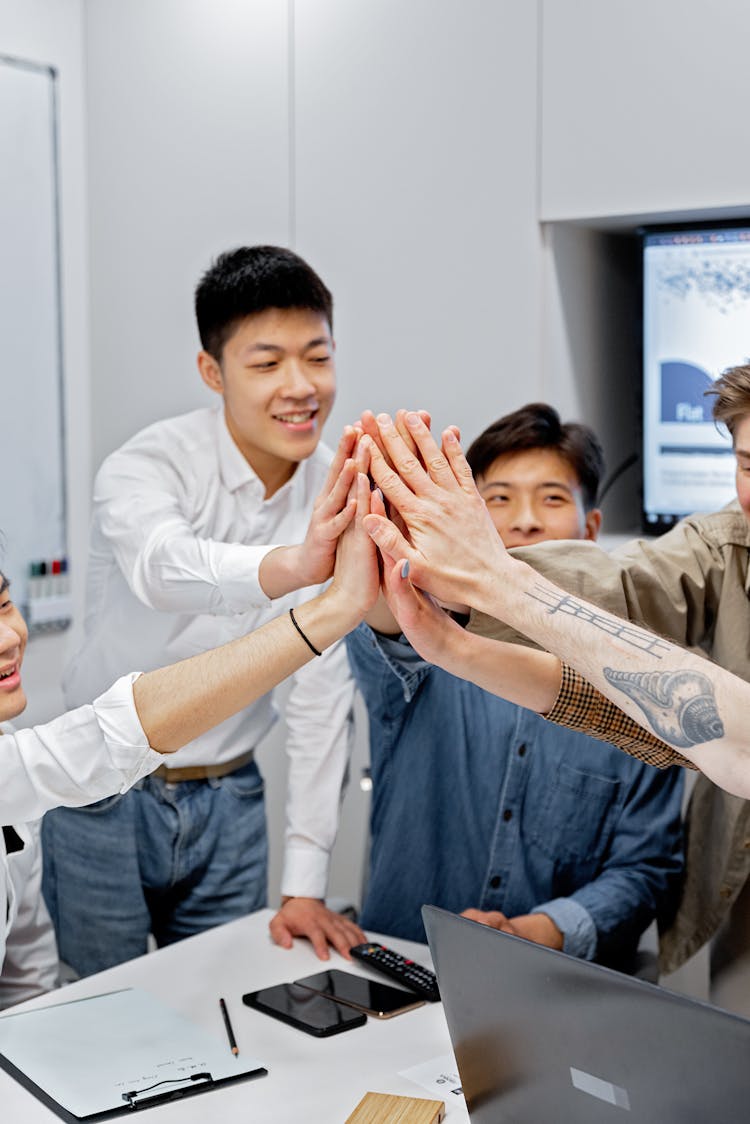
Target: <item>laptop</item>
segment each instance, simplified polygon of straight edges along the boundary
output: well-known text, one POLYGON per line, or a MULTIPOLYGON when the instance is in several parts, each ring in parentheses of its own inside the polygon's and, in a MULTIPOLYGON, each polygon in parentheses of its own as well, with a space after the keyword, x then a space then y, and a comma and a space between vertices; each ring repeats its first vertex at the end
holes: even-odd
POLYGON ((703 1124, 739 1124, 750 1119, 750 1021, 646 982, 500 932, 432 906, 424 906, 422 912, 455 1055, 472 1124, 703 1124))

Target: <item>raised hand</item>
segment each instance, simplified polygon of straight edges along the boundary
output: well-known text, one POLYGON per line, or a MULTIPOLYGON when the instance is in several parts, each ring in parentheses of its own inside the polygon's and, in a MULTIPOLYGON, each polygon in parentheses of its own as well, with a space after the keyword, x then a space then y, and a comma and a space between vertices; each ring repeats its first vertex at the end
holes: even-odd
POLYGON ((361 619, 373 607, 380 593, 380 579, 377 549, 364 528, 364 519, 371 511, 371 499, 369 479, 366 473, 367 451, 363 449, 355 452, 356 476, 350 488, 349 503, 353 505, 353 518, 341 537, 337 546, 333 580, 330 592, 342 595, 358 612, 361 619))
POLYGON ((349 524, 354 514, 355 504, 349 492, 357 469, 353 457, 358 435, 354 426, 345 426, 324 486, 314 503, 312 517, 303 543, 300 549, 302 560, 301 565, 304 570, 307 585, 319 584, 332 576, 338 539, 349 524))
POLYGON ((417 451, 412 452, 387 414, 377 418, 381 439, 393 467, 389 466, 375 441, 366 434, 359 441, 369 449, 371 474, 388 501, 400 515, 407 533, 402 533, 393 521, 382 516, 370 515, 364 525, 384 555, 409 561, 413 583, 447 603, 466 603, 484 609, 488 593, 501 576, 508 559, 505 550, 474 483, 473 478, 453 429, 444 430, 442 449, 438 446, 424 422, 415 413, 408 413, 404 420, 417 451))
POLYGON ((350 493, 351 486, 356 474, 356 451, 360 430, 348 425, 344 430, 329 470, 325 484, 314 504, 312 517, 303 542, 297 545, 277 547, 266 554, 259 567, 259 580, 264 593, 272 600, 291 591, 313 585, 319 585, 332 576, 338 539, 354 517, 356 504, 350 493))

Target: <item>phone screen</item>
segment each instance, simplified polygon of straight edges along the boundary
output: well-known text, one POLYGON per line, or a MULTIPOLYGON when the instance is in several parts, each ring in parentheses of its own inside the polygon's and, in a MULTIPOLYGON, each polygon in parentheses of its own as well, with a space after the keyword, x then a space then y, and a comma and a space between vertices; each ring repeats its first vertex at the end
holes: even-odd
POLYGON ((379 1017, 385 1017, 421 1005, 425 1001, 412 992, 337 969, 330 969, 296 981, 296 983, 330 997, 338 1002, 345 1003, 379 1017))
POLYGON ((340 1006, 325 996, 294 984, 284 983, 243 995, 243 1000, 245 1004, 317 1036, 328 1036, 365 1024, 366 1016, 358 1011, 340 1006))

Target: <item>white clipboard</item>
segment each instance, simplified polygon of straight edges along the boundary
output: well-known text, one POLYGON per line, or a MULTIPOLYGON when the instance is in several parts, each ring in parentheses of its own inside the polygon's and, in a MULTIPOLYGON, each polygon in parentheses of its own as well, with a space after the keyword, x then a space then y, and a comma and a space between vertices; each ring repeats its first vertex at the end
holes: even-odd
POLYGON ((59 1116, 68 1122, 97 1120, 212 1089, 229 1082, 263 1076, 268 1072, 258 1060, 233 1056, 228 1044, 183 1018, 149 993, 134 989, 124 990, 0 1017, 0 1065, 59 1116))

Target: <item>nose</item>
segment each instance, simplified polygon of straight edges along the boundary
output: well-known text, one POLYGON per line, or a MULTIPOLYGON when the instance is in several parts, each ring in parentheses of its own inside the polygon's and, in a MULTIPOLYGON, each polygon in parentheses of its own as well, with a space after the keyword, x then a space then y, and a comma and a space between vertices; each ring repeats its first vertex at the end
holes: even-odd
POLYGON ((512 530, 527 535, 543 530, 543 522, 539 515, 534 504, 529 500, 522 500, 515 505, 510 525, 512 530))
POLYGON ((297 398, 306 398, 315 394, 316 389, 305 368, 305 364, 296 358, 290 357, 285 365, 283 385, 280 392, 285 396, 297 398))
POLYGON ((0 655, 6 660, 13 659, 21 653, 22 642, 21 637, 16 630, 4 622, 0 622, 0 655))

